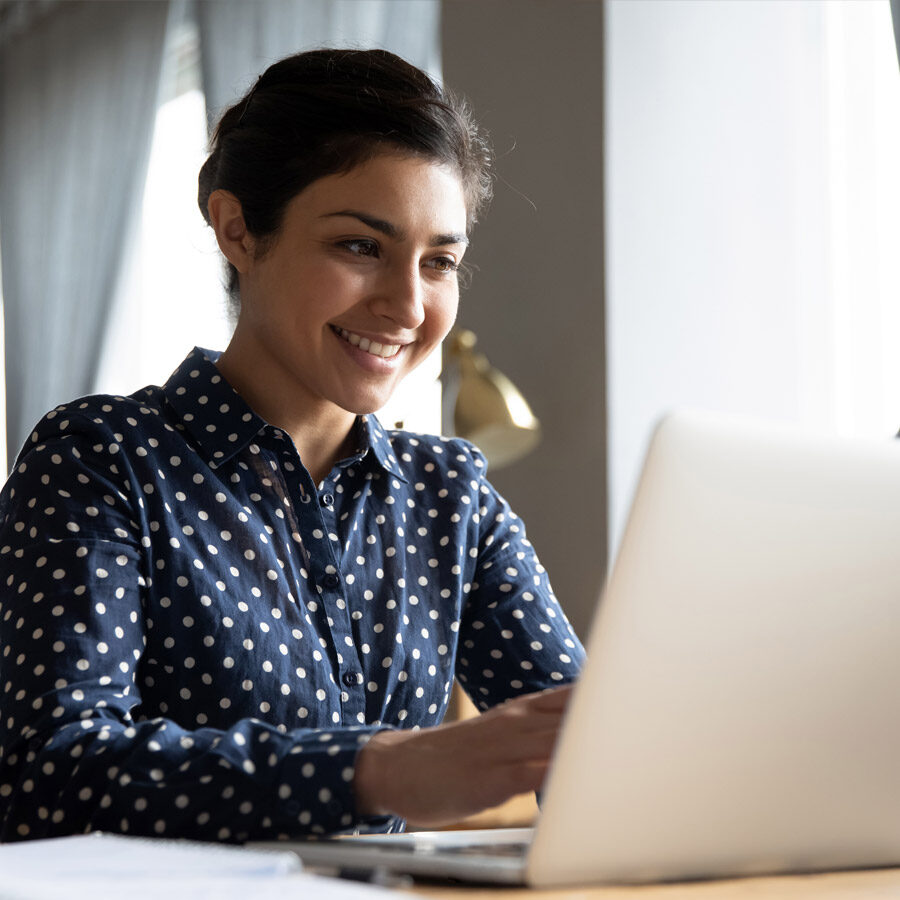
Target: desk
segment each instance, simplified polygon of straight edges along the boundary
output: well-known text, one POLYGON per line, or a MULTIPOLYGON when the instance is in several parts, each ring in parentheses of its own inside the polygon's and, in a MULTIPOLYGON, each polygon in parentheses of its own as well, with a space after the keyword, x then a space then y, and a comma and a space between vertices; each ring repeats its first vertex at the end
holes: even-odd
POLYGON ((733 880, 630 887, 597 887, 544 890, 474 887, 449 887, 417 883, 410 891, 426 897, 448 900, 761 900, 792 900, 798 898, 821 900, 864 900, 877 898, 900 897, 900 868, 889 869, 733 880))

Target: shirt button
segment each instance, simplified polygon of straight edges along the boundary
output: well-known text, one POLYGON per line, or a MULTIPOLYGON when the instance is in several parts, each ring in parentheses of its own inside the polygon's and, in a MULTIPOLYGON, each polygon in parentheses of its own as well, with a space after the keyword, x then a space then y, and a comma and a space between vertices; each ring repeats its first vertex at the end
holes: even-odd
POLYGON ((339 577, 335 574, 331 573, 326 575, 323 580, 325 587, 332 589, 338 586, 340 582, 339 577))
POLYGON ((342 679, 344 684, 349 687, 356 686, 359 682, 359 673, 353 672, 348 672, 343 675, 342 679))
POLYGON ((321 498, 321 502, 323 506, 329 507, 333 505, 334 501, 334 496, 329 493, 325 493, 321 498))

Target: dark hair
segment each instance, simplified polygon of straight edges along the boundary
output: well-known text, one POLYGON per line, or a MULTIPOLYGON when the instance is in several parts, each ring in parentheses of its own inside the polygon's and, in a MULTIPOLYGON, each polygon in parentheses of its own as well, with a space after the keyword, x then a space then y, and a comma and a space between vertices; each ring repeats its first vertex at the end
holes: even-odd
MULTIPOLYGON (((454 167, 462 179, 469 227, 491 195, 490 149, 465 103, 433 81, 427 74, 386 50, 319 49, 287 57, 268 68, 245 97, 224 112, 212 136, 210 155, 200 171, 198 203, 205 220, 210 222, 207 206, 210 195, 215 189, 227 189, 240 200, 247 230, 263 243, 278 233, 287 204, 313 181, 328 175, 343 173, 385 151, 400 151, 454 167)), ((239 303, 237 271, 228 263, 228 288, 233 304, 239 303)))

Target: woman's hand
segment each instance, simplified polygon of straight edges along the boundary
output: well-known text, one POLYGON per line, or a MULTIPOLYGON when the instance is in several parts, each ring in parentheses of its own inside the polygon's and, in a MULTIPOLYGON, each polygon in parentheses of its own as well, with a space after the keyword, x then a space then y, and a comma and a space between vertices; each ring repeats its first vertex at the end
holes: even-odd
POLYGON ((375 735, 359 753, 354 779, 358 811, 363 815, 397 815, 423 825, 439 827, 498 804, 519 793, 540 789, 544 780, 561 721, 572 691, 572 685, 510 700, 474 718, 418 730, 383 731, 375 735))

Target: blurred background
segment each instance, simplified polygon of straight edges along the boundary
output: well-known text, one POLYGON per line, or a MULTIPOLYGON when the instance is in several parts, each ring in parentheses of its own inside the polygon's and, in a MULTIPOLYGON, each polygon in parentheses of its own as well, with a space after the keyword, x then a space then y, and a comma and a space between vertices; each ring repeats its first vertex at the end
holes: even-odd
MULTIPOLYGON (((222 350, 229 336, 219 257, 196 207, 196 177, 217 111, 238 97, 267 65, 286 54, 321 45, 386 46, 467 96, 492 137, 497 154, 495 200, 473 235, 474 277, 462 300, 459 323, 478 334, 478 346, 519 388, 542 423, 543 440, 528 456, 490 475, 523 519, 575 627, 584 637, 624 516, 651 427, 664 409, 692 406, 794 422, 842 434, 889 438, 900 425, 900 83, 889 0, 114 0, 0 0, 0 251, 4 316, 6 449, 9 467, 38 417, 56 404, 93 391, 124 393, 164 380, 194 344, 222 350)), ((383 413, 384 422, 432 432, 441 429, 440 359, 436 356, 383 413)))

